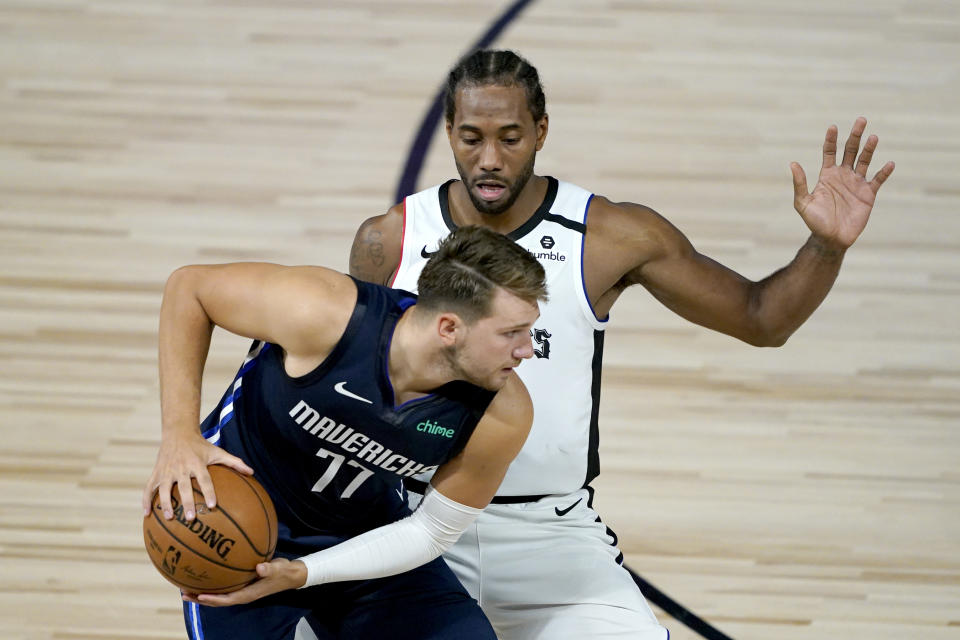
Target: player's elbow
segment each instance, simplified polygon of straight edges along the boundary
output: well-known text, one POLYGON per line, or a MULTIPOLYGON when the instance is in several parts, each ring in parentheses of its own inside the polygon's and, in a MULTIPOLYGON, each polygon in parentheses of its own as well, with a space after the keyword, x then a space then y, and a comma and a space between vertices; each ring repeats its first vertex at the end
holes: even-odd
POLYGON ((184 287, 190 279, 191 266, 182 266, 173 271, 167 278, 164 288, 164 293, 165 297, 169 296, 184 287))
POLYGON ((182 309, 184 304, 190 305, 196 303, 200 303, 201 292, 205 287, 210 273, 209 265, 188 265, 180 267, 171 273, 165 284, 162 299, 163 305, 176 309, 182 309))
POLYGON ((750 339, 746 340, 750 345, 758 347, 781 347, 786 343, 790 335, 789 333, 778 333, 770 332, 762 335, 754 336, 750 339))
POLYGON ((198 273, 201 268, 199 265, 187 265, 180 267, 173 271, 167 279, 164 290, 165 296, 192 289, 195 285, 196 280, 198 273))
POLYGON ((760 323, 755 323, 743 334, 738 336, 741 340, 752 346, 759 347, 780 347, 784 345, 792 334, 793 330, 788 330, 783 328, 766 326, 760 323))
POLYGON ((797 327, 791 320, 789 316, 779 312, 771 302, 764 297, 764 284, 755 282, 749 291, 741 325, 744 330, 738 337, 745 342, 755 347, 780 347, 784 345, 797 327))

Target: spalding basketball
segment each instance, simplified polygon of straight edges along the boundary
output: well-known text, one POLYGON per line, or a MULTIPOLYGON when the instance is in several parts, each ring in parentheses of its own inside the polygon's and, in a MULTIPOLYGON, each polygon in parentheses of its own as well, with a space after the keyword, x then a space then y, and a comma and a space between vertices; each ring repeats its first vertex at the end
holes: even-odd
POLYGON ((185 519, 177 485, 172 488, 171 496, 175 515, 170 521, 164 518, 157 491, 153 496, 151 514, 144 518, 143 525, 145 547, 154 565, 166 579, 184 591, 194 593, 227 593, 241 588, 256 578, 255 566, 273 557, 277 540, 277 517, 272 501, 262 486, 250 476, 243 475, 224 465, 210 465, 208 469, 216 492, 217 504, 213 509, 208 508, 195 479, 192 483, 197 516, 189 522, 185 519))

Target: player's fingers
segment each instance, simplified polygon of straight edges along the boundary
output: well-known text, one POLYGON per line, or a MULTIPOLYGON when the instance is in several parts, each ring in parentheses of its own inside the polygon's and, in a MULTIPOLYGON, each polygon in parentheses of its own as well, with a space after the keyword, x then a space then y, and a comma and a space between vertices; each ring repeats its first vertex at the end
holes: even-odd
POLYGON ((222 449, 218 449, 216 454, 212 455, 209 464, 221 464, 230 467, 239 472, 248 475, 254 475, 254 470, 250 467, 240 458, 227 452, 222 449))
POLYGON ((147 517, 152 509, 153 497, 156 490, 153 477, 151 477, 144 489, 142 493, 142 508, 144 517, 147 517))
POLYGON ((891 161, 886 163, 876 174, 870 183, 870 185, 874 193, 876 193, 882 185, 892 173, 895 168, 895 163, 891 161))
POLYGON ((836 155, 838 130, 836 125, 830 125, 827 130, 823 147, 823 168, 829 168, 836 165, 836 155))
POLYGON ((209 606, 231 606, 237 604, 243 604, 250 601, 236 597, 239 592, 235 592, 227 595, 211 594, 200 594, 189 600, 198 604, 209 606))
POLYGON ((878 138, 875 134, 868 137, 868 138, 860 155, 855 168, 855 172, 862 177, 865 177, 869 165, 872 159, 873 154, 878 144, 878 138))
POLYGON ((228 594, 199 594, 197 598, 200 604, 216 606, 230 606, 248 603, 275 592, 276 591, 265 588, 263 582, 259 580, 243 588, 228 594))
POLYGON ((191 594, 183 593, 181 598, 185 601, 207 606, 220 607, 247 603, 253 600, 253 598, 245 598, 237 595, 247 589, 242 589, 239 591, 228 594, 191 594))
POLYGON ((178 477, 177 488, 184 517, 187 521, 191 521, 195 515, 195 508, 194 493, 190 474, 184 474, 178 477))
POLYGON ((809 195, 805 173, 801 166, 797 162, 792 162, 790 166, 793 179, 794 193, 794 201, 795 207, 800 211, 802 204, 809 195))
POLYGON ((205 503, 211 509, 215 507, 217 502, 216 494, 214 484, 206 467, 195 475, 195 478, 205 503))
POLYGON ((161 509, 165 518, 169 520, 173 517, 173 510, 171 494, 172 492, 172 483, 166 482, 162 482, 157 486, 157 490, 159 497, 159 501, 161 509))
POLYGON ((859 150, 861 138, 866 126, 866 119, 862 117, 858 117, 853 126, 850 134, 845 144, 842 165, 852 169, 854 164, 855 159, 859 150))

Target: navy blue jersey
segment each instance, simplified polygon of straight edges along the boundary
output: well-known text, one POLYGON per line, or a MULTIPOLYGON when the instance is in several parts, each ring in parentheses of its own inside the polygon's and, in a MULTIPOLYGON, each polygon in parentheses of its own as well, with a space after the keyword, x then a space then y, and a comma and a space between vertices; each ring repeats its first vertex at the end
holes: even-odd
POLYGON ((255 476, 271 494, 280 518, 295 532, 351 535, 394 521, 408 513, 401 479, 435 469, 461 451, 495 393, 462 381, 451 382, 422 397, 397 405, 388 372, 388 356, 393 332, 402 313, 417 301, 412 293, 357 281, 358 300, 344 333, 325 361, 308 374, 294 378, 285 373, 281 346, 256 341, 228 392, 201 427, 205 438, 240 457, 255 470, 255 476))

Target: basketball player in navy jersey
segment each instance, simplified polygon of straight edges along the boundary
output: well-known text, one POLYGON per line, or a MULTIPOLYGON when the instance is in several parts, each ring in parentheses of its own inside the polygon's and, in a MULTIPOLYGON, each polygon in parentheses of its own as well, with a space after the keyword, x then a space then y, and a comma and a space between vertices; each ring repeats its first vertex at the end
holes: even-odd
POLYGON ((279 541, 275 560, 257 566, 258 580, 227 595, 185 594, 185 619, 190 639, 294 639, 302 617, 308 617, 319 638, 494 639, 494 632, 479 608, 439 557, 488 503, 528 433, 533 414, 529 396, 513 369, 533 352, 529 332, 546 292, 543 269, 531 255, 504 237, 481 227, 462 227, 446 239, 420 275, 418 298, 404 291, 368 284, 324 268, 245 263, 185 267, 172 274, 165 289, 159 329, 162 431, 158 460, 142 497, 146 516, 155 490, 165 518, 172 519, 175 507, 187 522, 198 516, 190 479, 196 478, 209 507, 217 500, 206 465, 222 463, 244 473, 254 473, 270 494, 278 512, 279 541), (214 324, 257 340, 230 388, 199 430, 200 382, 214 324), (432 473, 431 489, 411 515, 403 481, 419 473, 432 473), (176 482, 179 505, 170 494, 176 482))
POLYGON ((811 233, 790 264, 756 283, 697 252, 685 236, 658 213, 641 204, 612 202, 574 185, 534 173, 535 154, 543 148, 549 127, 537 69, 511 51, 485 51, 469 54, 449 73, 446 98, 446 130, 460 178, 408 197, 385 214, 367 220, 357 232, 350 256, 350 274, 368 281, 410 288, 440 237, 463 224, 481 225, 507 235, 539 259, 547 272, 551 295, 532 331, 536 356, 518 368, 535 406, 533 430, 490 505, 444 557, 488 615, 501 640, 664 639, 669 634, 656 620, 623 564, 614 537, 591 508, 590 483, 599 472, 597 423, 603 331, 611 308, 624 290, 638 283, 669 308, 690 321, 758 346, 780 346, 810 316, 831 289, 846 251, 865 227, 879 189, 895 168, 891 161, 869 180, 865 177, 878 141, 872 134, 859 149, 867 121, 857 118, 837 165, 837 128, 827 129, 819 180, 810 193, 803 169, 793 162, 794 206, 811 233))

